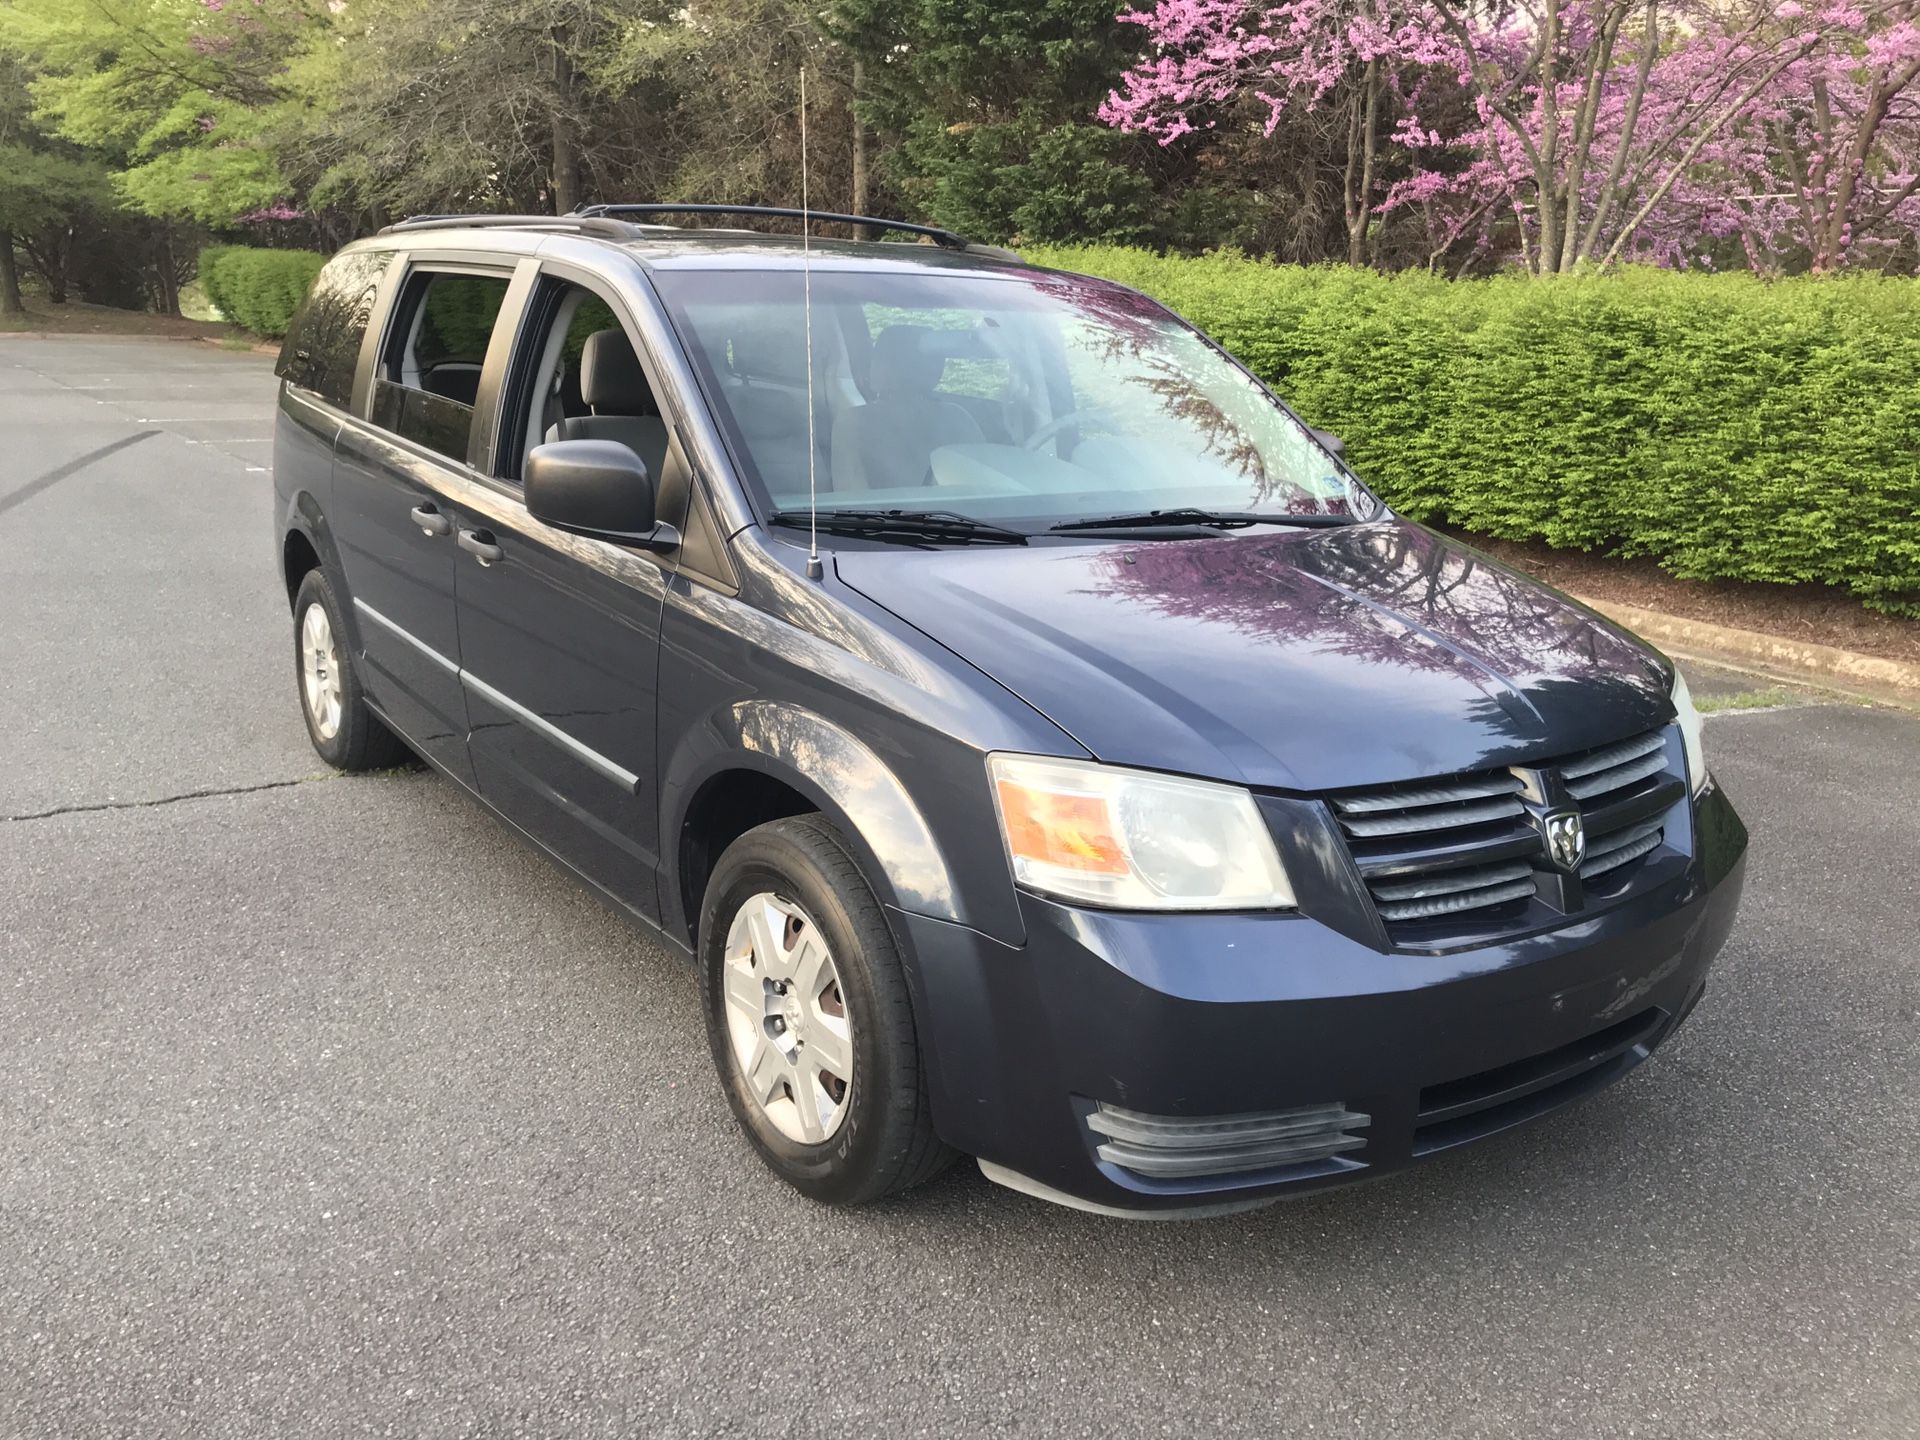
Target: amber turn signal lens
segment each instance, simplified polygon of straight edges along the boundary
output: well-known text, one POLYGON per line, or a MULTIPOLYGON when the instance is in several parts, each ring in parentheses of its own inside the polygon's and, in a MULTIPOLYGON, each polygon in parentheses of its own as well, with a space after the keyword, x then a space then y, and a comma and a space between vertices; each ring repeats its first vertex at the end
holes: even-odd
POLYGON ((1103 796, 1040 790, 1003 778, 998 781, 999 801, 1009 847, 1015 857, 1068 870, 1119 875, 1128 873, 1129 863, 1113 826, 1109 804, 1103 796))

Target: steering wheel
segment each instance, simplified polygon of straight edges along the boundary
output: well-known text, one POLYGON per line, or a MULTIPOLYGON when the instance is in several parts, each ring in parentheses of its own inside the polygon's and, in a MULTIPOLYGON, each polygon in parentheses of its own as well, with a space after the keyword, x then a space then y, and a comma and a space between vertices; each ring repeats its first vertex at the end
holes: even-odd
POLYGON ((1110 432, 1117 432, 1120 427, 1111 412, 1102 407, 1089 406, 1072 410, 1040 427, 1023 442, 1026 449, 1035 450, 1076 422, 1087 421, 1097 421, 1110 432))

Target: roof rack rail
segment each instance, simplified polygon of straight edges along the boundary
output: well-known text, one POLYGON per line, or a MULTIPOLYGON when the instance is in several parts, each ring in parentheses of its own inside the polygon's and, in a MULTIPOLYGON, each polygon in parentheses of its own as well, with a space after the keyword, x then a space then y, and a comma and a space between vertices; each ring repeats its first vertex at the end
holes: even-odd
POLYGON ((558 230, 620 240, 632 239, 643 233, 641 227, 610 218, 580 215, 553 216, 485 213, 464 214, 446 213, 411 216, 382 228, 380 234, 443 229, 474 228, 509 228, 558 230))
POLYGON ((937 245, 953 250, 983 249, 959 234, 939 227, 877 217, 786 207, 700 203, 677 204, 663 203, 625 204, 585 204, 570 212, 570 218, 613 218, 679 214, 756 216, 864 226, 873 229, 906 233, 929 238, 937 245))
POLYGON ((934 226, 875 217, 783 207, 698 203, 586 204, 562 216, 489 213, 431 213, 411 216, 381 228, 380 234, 468 228, 505 228, 557 231, 619 241, 634 241, 676 229, 671 225, 642 223, 646 217, 677 215, 740 215, 813 221, 860 226, 927 237, 942 248, 1012 261, 1022 260, 1018 253, 1000 246, 969 241, 960 234, 934 226))

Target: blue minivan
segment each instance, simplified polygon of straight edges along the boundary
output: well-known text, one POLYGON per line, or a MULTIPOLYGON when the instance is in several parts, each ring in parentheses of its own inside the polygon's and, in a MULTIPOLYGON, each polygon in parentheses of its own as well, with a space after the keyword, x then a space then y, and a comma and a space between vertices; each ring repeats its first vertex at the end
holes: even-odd
POLYGON ((752 1148, 794 1187, 823 1202, 865 1202, 926 1180, 963 1153, 994 1180, 1064 1204, 1131 1215, 1213 1213, 1386 1172, 1546 1113, 1624 1076, 1687 1020, 1737 911, 1747 834, 1702 756, 1700 719, 1671 663, 1591 610, 1391 511, 1319 434, 1213 343, 1148 297, 927 227, 860 219, 901 240, 803 241, 762 211, 760 232, 665 225, 669 206, 594 206, 565 217, 421 217, 348 247, 327 264, 286 339, 275 447, 275 518, 304 720, 321 757, 347 771, 418 755, 697 967, 719 1082, 752 1148))

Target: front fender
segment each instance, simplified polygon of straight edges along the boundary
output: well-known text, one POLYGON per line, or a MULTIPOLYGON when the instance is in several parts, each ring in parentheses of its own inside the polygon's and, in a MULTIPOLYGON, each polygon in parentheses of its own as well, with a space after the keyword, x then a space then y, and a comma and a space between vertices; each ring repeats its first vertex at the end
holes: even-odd
MULTIPOLYGON (((951 870, 926 819, 900 779, 873 749, 841 726, 816 713, 782 702, 749 699, 715 711, 705 724, 694 728, 668 765, 662 784, 663 836, 681 836, 688 817, 706 785, 723 773, 747 768, 776 778, 805 796, 840 827, 860 853, 863 867, 882 889, 881 900, 909 912, 960 923, 968 922, 951 870)), ((691 934, 693 917, 685 913, 679 844, 663 844, 666 878, 662 908, 676 912, 682 934, 691 934)))

